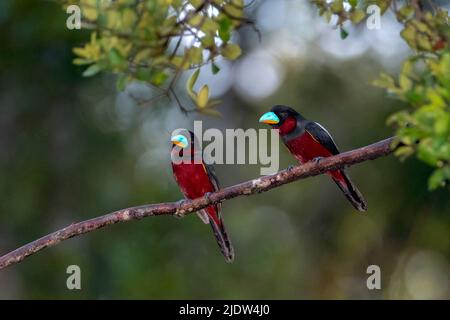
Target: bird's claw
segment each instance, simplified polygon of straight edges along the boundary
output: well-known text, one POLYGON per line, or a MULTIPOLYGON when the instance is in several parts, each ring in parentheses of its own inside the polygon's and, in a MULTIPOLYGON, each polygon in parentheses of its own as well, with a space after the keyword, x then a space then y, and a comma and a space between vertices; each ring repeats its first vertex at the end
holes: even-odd
POLYGON ((211 203, 211 201, 210 197, 212 193, 213 192, 206 192, 204 195, 205 199, 209 202, 207 203, 211 203))
POLYGON ((178 201, 176 206, 177 208, 175 214, 174 212, 174 217, 175 217, 179 219, 184 218, 186 214, 186 210, 182 209, 182 207, 186 200, 183 199, 178 201))
POLYGON ((320 157, 316 157, 311 160, 316 164, 317 164, 324 158, 322 157, 318 156, 320 157))
POLYGON ((294 169, 295 166, 294 165, 290 165, 287 167, 287 171, 290 172, 294 169))

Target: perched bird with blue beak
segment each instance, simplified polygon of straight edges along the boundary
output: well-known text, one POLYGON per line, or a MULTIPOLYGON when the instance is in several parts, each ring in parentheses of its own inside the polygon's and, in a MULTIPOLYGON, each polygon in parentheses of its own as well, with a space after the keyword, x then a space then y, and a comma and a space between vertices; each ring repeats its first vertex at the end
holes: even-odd
MULTIPOLYGON (((182 192, 187 199, 194 199, 219 190, 219 182, 212 166, 204 163, 201 151, 196 149, 195 136, 193 132, 187 130, 186 135, 182 134, 176 135, 171 138, 172 145, 171 158, 173 173, 175 179, 182 192), (182 159, 185 161, 178 161, 182 159)), ((224 224, 221 212, 221 203, 217 203, 197 212, 202 221, 210 224, 219 247, 227 262, 232 262, 234 259, 234 250, 226 230, 224 224)))
MULTIPOLYGON (((305 163, 312 160, 318 160, 321 158, 339 154, 337 147, 333 139, 327 130, 317 122, 311 121, 304 118, 296 111, 288 106, 276 105, 268 112, 262 115, 258 122, 270 124, 273 128, 278 130, 280 136, 290 152, 300 163, 305 163)), ((327 173, 339 187, 356 210, 363 212, 367 210, 367 204, 361 193, 352 182, 344 169, 328 171, 327 173)))

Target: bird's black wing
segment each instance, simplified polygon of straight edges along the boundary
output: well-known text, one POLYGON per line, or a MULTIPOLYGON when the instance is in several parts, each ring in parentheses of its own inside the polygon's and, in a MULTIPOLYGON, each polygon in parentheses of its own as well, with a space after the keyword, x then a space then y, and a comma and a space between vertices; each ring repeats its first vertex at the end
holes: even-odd
MULTIPOLYGON (((213 166, 205 163, 203 161, 203 165, 208 176, 209 176, 210 180, 213 185, 214 189, 214 191, 218 191, 220 188, 219 180, 218 179, 215 170, 213 166)), ((217 209, 217 212, 220 218, 221 215, 221 202, 220 202, 215 205, 217 209)))
POLYGON ((323 126, 316 122, 310 121, 305 127, 306 131, 308 131, 313 137, 315 139, 322 145, 326 147, 333 155, 339 154, 340 153, 332 137, 329 133, 323 126))
POLYGON ((206 163, 203 164, 206 172, 210 178, 211 181, 214 187, 214 190, 217 191, 221 188, 220 187, 218 179, 213 166, 208 164, 204 164, 206 163))

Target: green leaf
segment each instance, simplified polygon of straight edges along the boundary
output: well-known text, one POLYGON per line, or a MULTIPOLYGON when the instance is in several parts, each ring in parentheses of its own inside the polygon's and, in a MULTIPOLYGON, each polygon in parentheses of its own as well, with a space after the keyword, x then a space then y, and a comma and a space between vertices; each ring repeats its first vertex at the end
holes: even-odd
POLYGON ((149 58, 151 54, 152 50, 148 48, 141 50, 135 55, 134 60, 135 63, 139 63, 144 60, 149 58))
POLYGON ((346 39, 348 37, 349 33, 341 26, 340 29, 340 35, 341 39, 346 39))
POLYGON ((203 15, 202 15, 198 13, 196 14, 194 14, 188 21, 189 24, 195 27, 199 26, 203 19, 203 15))
POLYGON ((212 72, 214 75, 218 73, 220 70, 220 68, 213 62, 211 65, 212 72))
POLYGON ((363 10, 359 9, 355 9, 351 14, 351 20, 353 24, 357 24, 361 22, 365 17, 365 12, 363 10))
POLYGON ((401 159, 399 160, 405 160, 405 159, 413 154, 414 154, 414 150, 412 147, 408 146, 401 146, 396 150, 394 154, 398 157, 401 159))
POLYGON ((102 69, 99 64, 94 64, 90 66, 82 73, 83 78, 84 77, 90 77, 96 74, 102 70, 102 69))
POLYGON ((399 82, 400 86, 404 91, 408 91, 412 88, 413 84, 413 83, 410 78, 406 75, 402 74, 400 74, 399 78, 399 82))
POLYGON ((431 88, 430 87, 427 91, 427 97, 429 100, 430 101, 429 106, 431 106, 437 108, 443 108, 446 106, 446 102, 444 100, 439 94, 437 91, 431 88))
POLYGON ((176 32, 177 28, 177 17, 178 16, 174 15, 167 18, 165 19, 162 25, 159 30, 160 34, 165 35, 167 35, 176 32))
POLYGON ((73 60, 73 64, 76 65, 85 65, 92 64, 93 62, 93 61, 89 59, 76 58, 73 60))
POLYGON ((218 32, 220 37, 222 41, 227 42, 230 40, 231 36, 231 31, 232 23, 230 19, 227 16, 223 16, 219 21, 219 30, 218 32))
POLYGON ((202 0, 189 0, 190 4, 196 9, 197 9, 205 2, 202 0))
POLYGON ((116 89, 119 91, 124 91, 126 87, 128 80, 126 75, 124 74, 120 74, 122 75, 119 75, 116 81, 116 89))
POLYGON ((205 35, 202 39, 201 41, 204 48, 209 48, 214 47, 215 43, 214 38, 214 36, 210 35, 205 35))
POLYGON ((398 10, 397 14, 397 18, 401 21, 403 21, 411 17, 414 12, 414 8, 413 7, 409 5, 405 5, 398 10))
POLYGON ((230 60, 234 60, 238 58, 241 54, 242 53, 241 48, 236 44, 232 44, 232 43, 224 46, 221 51, 222 56, 230 60))
POLYGON ((189 50, 188 55, 189 53, 189 64, 192 65, 198 65, 202 63, 203 61, 203 51, 201 48, 195 47, 191 47, 189 50))
POLYGON ((193 90, 193 88, 198 78, 200 71, 200 69, 197 69, 196 71, 192 73, 192 74, 189 78, 186 85, 186 90, 189 95, 194 101, 197 99, 197 95, 196 94, 193 90))
POLYGON ((408 75, 408 76, 412 75, 413 71, 413 62, 410 60, 405 60, 402 66, 402 74, 408 75))
POLYGON ((353 8, 355 8, 357 6, 358 2, 358 0, 350 0, 348 1, 349 3, 352 7, 353 8))
MULTIPOLYGON (((186 61, 188 60, 184 58, 186 57, 177 56, 173 56, 171 60, 171 63, 178 68, 183 69, 183 70, 187 69, 189 65, 189 61, 186 61)), ((185 54, 189 54, 188 52, 185 54)))
POLYGON ((379 6, 381 10, 381 14, 384 14, 387 9, 388 9, 390 4, 391 4, 391 0, 371 0, 372 3, 375 2, 375 4, 379 6))
POLYGON ((200 28, 200 30, 207 34, 216 34, 219 28, 219 24, 214 20, 213 19, 208 17, 204 17, 203 20, 203 22, 200 28))
POLYGON ((120 52, 116 48, 112 48, 108 53, 108 58, 110 62, 113 67, 120 67, 124 65, 126 61, 125 59, 120 52))
POLYGON ((450 179, 450 167, 443 167, 445 168, 440 168, 435 170, 429 178, 428 183, 428 187, 430 191, 437 189, 439 187, 444 187, 446 184, 450 179))
POLYGON ((218 110, 211 108, 204 108, 202 109, 197 109, 198 112, 208 115, 212 116, 221 117, 222 115, 218 110))
MULTIPOLYGON (((225 4, 223 7, 223 12, 231 17, 235 17, 240 18, 241 16, 242 18, 244 5, 242 0, 237 0, 227 1, 219 0, 220 3, 221 2, 225 2, 225 4), (227 4, 226 2, 230 2, 228 3, 227 4)), ((217 2, 218 0, 214 0, 217 2)))
POLYGON ((343 0, 334 0, 331 5, 330 8, 333 13, 339 13, 343 11, 343 0))
POLYGON ((222 101, 220 100, 214 99, 216 100, 209 100, 207 107, 208 108, 212 108, 222 103, 222 101))
POLYGON ((443 112, 436 120, 434 126, 434 130, 437 135, 441 135, 443 136, 448 134, 450 130, 450 114, 448 113, 443 112))
POLYGON ((417 157, 431 166, 436 166, 439 160, 434 149, 433 149, 431 137, 426 139, 423 139, 419 144, 417 151, 417 157))
POLYGON ((416 31, 414 27, 413 27, 409 24, 407 24, 405 28, 400 32, 401 36, 408 44, 411 48, 415 49, 416 47, 416 43, 415 39, 416 31))
POLYGON ((417 34, 416 39, 417 44, 420 49, 423 50, 428 51, 432 51, 432 47, 433 47, 429 37, 427 35, 421 34, 417 34))
POLYGON ((199 109, 203 109, 204 108, 208 105, 209 95, 209 89, 207 85, 204 85, 200 90, 197 96, 196 103, 199 109))
POLYGON ((156 86, 160 86, 164 84, 168 78, 169 76, 165 70, 158 70, 160 71, 153 72, 151 78, 150 82, 154 85, 156 86))
POLYGON ((413 117, 406 111, 399 111, 389 116, 386 122, 387 125, 390 126, 394 124, 396 124, 402 127, 405 127, 410 124, 414 121, 413 117))
POLYGON ((405 93, 405 96, 408 101, 413 105, 417 105, 423 103, 423 102, 425 99, 425 94, 421 91, 416 88, 412 89, 414 90, 410 90, 405 93))
POLYGON ((328 9, 325 13, 325 18, 327 23, 329 23, 330 22, 333 15, 333 13, 329 10, 328 9))
POLYGON ((390 147, 393 151, 395 149, 401 144, 401 140, 399 139, 398 138, 398 137, 394 137, 393 141, 391 142, 390 147))
POLYGON ((135 73, 135 75, 136 79, 142 81, 147 82, 151 82, 152 77, 152 73, 150 69, 146 68, 138 68, 135 73))
POLYGON ((386 89, 393 88, 395 88, 395 82, 393 78, 389 75, 383 72, 380 75, 379 79, 374 80, 372 83, 375 86, 386 89))

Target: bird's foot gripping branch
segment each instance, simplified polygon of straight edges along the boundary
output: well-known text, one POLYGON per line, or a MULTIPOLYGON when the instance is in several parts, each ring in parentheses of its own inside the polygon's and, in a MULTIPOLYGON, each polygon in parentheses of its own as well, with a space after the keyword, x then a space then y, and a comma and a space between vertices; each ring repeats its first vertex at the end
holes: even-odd
POLYGON ((389 138, 370 145, 322 159, 319 163, 313 161, 278 172, 272 175, 265 176, 221 189, 206 196, 181 202, 153 204, 132 207, 120 210, 88 220, 79 222, 68 226, 29 243, 0 257, 0 269, 20 262, 27 257, 70 238, 78 236, 113 224, 140 219, 151 216, 166 215, 174 215, 178 212, 191 213, 223 201, 244 195, 251 195, 257 193, 264 192, 291 182, 324 173, 331 170, 339 169, 387 155, 395 151, 392 147, 394 138, 389 138))

